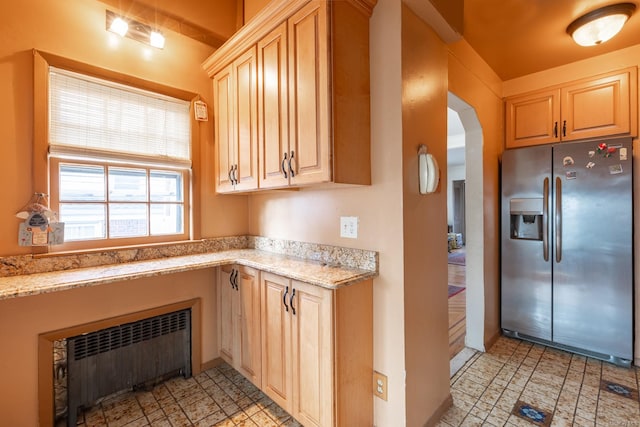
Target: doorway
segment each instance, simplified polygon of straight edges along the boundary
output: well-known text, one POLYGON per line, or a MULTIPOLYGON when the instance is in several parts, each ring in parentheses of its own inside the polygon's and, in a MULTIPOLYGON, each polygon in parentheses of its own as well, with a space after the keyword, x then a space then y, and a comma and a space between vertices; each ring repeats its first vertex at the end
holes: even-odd
MULTIPOLYGON (((456 140, 464 154, 464 158, 472 161, 464 161, 457 173, 452 169, 448 179, 451 190, 447 193, 452 202, 447 206, 451 213, 448 220, 453 232, 455 228, 461 236, 465 255, 464 269, 465 319, 464 347, 484 351, 484 265, 483 244, 484 240, 483 197, 483 143, 482 128, 474 108, 452 93, 448 93, 448 108, 456 114, 462 129, 456 140), (456 222, 454 206, 457 202, 460 217, 456 222)), ((448 146, 448 158, 459 156, 460 149, 452 151, 448 146)), ((464 357, 469 353, 464 351, 460 353, 464 357)))
POLYGON ((453 187, 453 232, 462 236, 462 242, 464 246, 465 226, 465 179, 461 180, 456 180, 452 181, 453 187))
POLYGON ((464 349, 465 345, 466 325, 466 275, 464 237, 464 221, 465 199, 464 193, 465 173, 465 132, 457 112, 448 107, 447 148, 447 203, 448 241, 447 247, 448 271, 448 316, 449 358, 451 359, 464 349))

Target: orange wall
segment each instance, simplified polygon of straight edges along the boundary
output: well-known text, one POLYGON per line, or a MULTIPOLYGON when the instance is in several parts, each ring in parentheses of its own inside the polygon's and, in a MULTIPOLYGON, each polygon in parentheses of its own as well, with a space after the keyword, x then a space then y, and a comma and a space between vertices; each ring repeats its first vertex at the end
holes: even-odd
POLYGON ((249 217, 250 233, 271 237, 374 250, 379 252, 380 274, 374 281, 374 368, 388 376, 388 401, 374 398, 374 424, 383 427, 404 425, 405 407, 405 374, 404 299, 403 190, 402 112, 401 1, 379 1, 370 20, 371 142, 372 186, 326 189, 304 189, 294 192, 277 192, 261 193, 250 196, 250 212, 249 217), (339 237, 339 216, 357 216, 359 220, 358 239, 348 239, 339 237))
POLYGON ((446 77, 447 57, 445 45, 421 22, 404 9, 400 1, 382 1, 377 4, 370 22, 372 185, 365 187, 337 188, 329 190, 305 189, 296 192, 262 193, 250 196, 249 233, 271 237, 377 250, 380 255, 380 276, 374 280, 374 368, 389 377, 389 401, 374 400, 375 426, 406 425, 412 426, 424 424, 449 395, 447 323, 447 299, 444 286, 435 285, 446 283, 446 190, 443 185, 438 193, 428 196, 417 195, 417 144, 426 142, 441 164, 446 164, 446 77), (339 237, 339 216, 358 216, 359 234, 357 240, 339 237), (405 20, 411 31, 401 33, 405 20), (404 67, 411 67, 411 75, 403 74, 404 67), (412 55, 418 48, 422 55, 412 55))
POLYGON ((244 0, 244 15, 245 23, 255 16, 258 12, 268 4, 270 0, 244 0))
POLYGON ((503 84, 503 91, 502 95, 506 97, 570 81, 593 76, 598 74, 616 70, 632 66, 640 66, 640 44, 606 54, 554 68, 506 81, 503 84))
POLYGON ((38 426, 38 398, 37 394, 38 354, 38 334, 144 310, 195 298, 202 298, 202 362, 208 362, 218 356, 217 351, 214 269, 196 271, 83 288, 47 294, 0 301, 0 340, 3 344, 3 350, 0 354, 0 369, 4 373, 0 390, 0 424, 4 426, 38 426))
MULTIPOLYGON (((466 41, 462 40, 449 46, 449 91, 461 98, 474 108, 482 127, 483 144, 482 149, 482 189, 483 235, 480 242, 483 254, 484 298, 484 343, 487 348, 500 332, 500 270, 499 255, 500 245, 499 208, 500 204, 499 165, 498 160, 503 150, 504 143, 503 110, 503 102, 501 97, 502 83, 498 77, 478 55, 470 47, 466 41)), ((468 158, 466 162, 473 162, 478 160, 468 158)))
POLYGON ((240 25, 236 17, 242 8, 242 0, 217 0, 213 1, 191 0, 138 0, 152 8, 156 8, 183 19, 209 30, 224 38, 228 38, 232 36, 240 25))
MULTIPOLYGON (((0 180, 3 184, 0 196, 0 256, 30 253, 32 249, 17 247, 18 220, 14 215, 30 198, 34 191, 47 191, 40 188, 33 188, 32 176, 33 78, 32 48, 199 94, 212 106, 212 86, 201 64, 213 51, 210 47, 171 32, 166 33, 166 46, 164 50, 153 50, 129 39, 120 39, 116 46, 110 45, 110 34, 105 31, 105 5, 97 0, 65 0, 63 4, 46 0, 29 0, 28 4, 21 2, 4 2, 0 23, 0 180)), ((13 349, 0 353, 0 368, 5 373, 0 390, 0 425, 37 426, 37 335, 42 332, 197 297, 202 297, 203 317, 203 336, 202 361, 207 362, 217 357, 214 283, 211 269, 197 272, 117 283, 38 296, 0 301, 0 342, 11 343, 13 349)), ((202 219, 201 235, 205 237, 247 234, 247 197, 220 197, 215 195, 213 183, 213 134, 211 121, 199 125, 203 169, 194 171, 194 179, 201 183, 201 209, 194 214, 202 219)))
POLYGON ((402 22, 402 68, 403 102, 402 111, 403 143, 401 155, 403 160, 403 229, 404 263, 405 360, 406 380, 406 426, 423 426, 449 398, 448 311, 446 284, 448 280, 446 242, 447 225, 446 216, 447 211, 446 166, 440 169, 441 184, 438 191, 429 195, 419 195, 418 164, 417 149, 420 144, 426 144, 429 152, 434 155, 441 165, 446 165, 447 136, 447 49, 437 35, 407 7, 403 5, 402 22))
MULTIPOLYGON (((119 43, 114 47, 110 42, 113 35, 105 30, 105 5, 97 0, 65 0, 64 5, 45 0, 30 0, 28 7, 23 2, 5 2, 0 19, 0 92, 3 101, 0 106, 0 182, 5 183, 0 194, 0 256, 30 253, 30 249, 17 246, 18 219, 14 216, 28 201, 35 191, 46 193, 46 189, 33 187, 31 164, 32 160, 33 96, 33 64, 32 49, 36 49, 155 82, 200 94, 211 107, 212 84, 200 64, 213 52, 210 47, 168 31, 165 50, 152 49, 129 39, 116 39, 119 43)), ((213 139, 212 122, 202 123, 194 131, 201 133, 202 170, 195 171, 195 180, 201 183, 201 210, 195 214, 202 218, 201 232, 203 237, 242 234, 246 233, 246 197, 215 197, 212 177, 213 139)), ((228 18, 236 21, 234 15, 228 18)))

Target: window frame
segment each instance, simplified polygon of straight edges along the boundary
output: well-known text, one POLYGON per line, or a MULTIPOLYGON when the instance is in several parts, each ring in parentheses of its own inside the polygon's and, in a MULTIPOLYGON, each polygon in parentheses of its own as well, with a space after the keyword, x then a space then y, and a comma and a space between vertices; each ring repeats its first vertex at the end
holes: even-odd
MULTIPOLYGON (((189 183, 189 170, 185 168, 174 168, 164 165, 156 165, 137 163, 117 163, 106 161, 69 159, 61 157, 50 157, 50 163, 51 188, 50 208, 56 212, 60 213, 59 165, 66 164, 89 166, 99 166, 105 168, 105 189, 108 190, 108 167, 123 168, 144 169, 148 172, 155 171, 167 171, 180 173, 182 180, 182 202, 168 202, 152 201, 149 193, 146 201, 133 202, 121 201, 111 201, 107 192, 104 201, 65 202, 70 203, 104 205, 108 208, 109 204, 130 204, 143 204, 147 206, 169 204, 183 204, 183 233, 151 235, 150 221, 148 217, 149 235, 133 237, 108 237, 108 224, 106 230, 107 236, 104 238, 68 241, 64 243, 65 250, 77 250, 95 246, 99 241, 111 246, 126 246, 161 243, 168 241, 189 240, 190 218, 188 211, 188 202, 190 198, 189 183)), ((109 213, 104 219, 109 223, 109 213)), ((150 182, 147 181, 147 189, 150 182)))
POLYGON ((50 66, 75 72, 183 100, 190 103, 189 112, 191 131, 191 169, 176 168, 160 163, 156 165, 144 161, 140 163, 129 160, 121 162, 105 159, 105 163, 113 166, 134 167, 147 167, 160 170, 183 170, 184 220, 183 233, 166 235, 129 238, 112 238, 66 242, 61 245, 38 247, 32 247, 34 253, 46 253, 110 249, 132 246, 144 246, 175 243, 200 239, 200 226, 199 215, 194 214, 199 211, 200 201, 194 194, 200 194, 200 183, 193 177, 198 175, 200 169, 199 128, 193 113, 193 102, 201 99, 198 94, 174 88, 68 59, 43 52, 34 50, 34 117, 33 178, 34 192, 44 192, 50 195, 50 208, 58 213, 58 197, 59 192, 58 169, 59 162, 66 162, 90 164, 97 161, 90 159, 66 159, 62 156, 49 156, 49 70, 50 66))

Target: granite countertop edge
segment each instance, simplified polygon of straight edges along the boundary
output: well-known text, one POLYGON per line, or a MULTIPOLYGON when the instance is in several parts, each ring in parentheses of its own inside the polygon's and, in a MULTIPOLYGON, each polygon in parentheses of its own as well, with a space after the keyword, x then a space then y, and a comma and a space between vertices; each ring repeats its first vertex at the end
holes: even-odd
POLYGON ((236 249, 206 253, 168 257, 150 260, 129 262, 92 267, 88 267, 8 277, 0 277, 0 300, 23 297, 136 279, 216 267, 224 265, 237 264, 276 274, 328 289, 336 289, 354 284, 377 276, 378 272, 330 265, 317 261, 253 249, 236 249))

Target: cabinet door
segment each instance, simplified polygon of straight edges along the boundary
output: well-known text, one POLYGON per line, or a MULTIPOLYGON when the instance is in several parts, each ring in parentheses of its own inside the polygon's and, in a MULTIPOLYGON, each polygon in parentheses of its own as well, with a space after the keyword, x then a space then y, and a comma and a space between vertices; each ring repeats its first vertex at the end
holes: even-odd
POLYGON ((287 25, 285 21, 257 43, 258 55, 258 81, 259 107, 258 111, 259 135, 259 174, 260 188, 266 188, 283 187, 288 185, 290 172, 288 162, 289 151, 288 132, 287 71, 287 25))
POLYGON ((291 348, 291 317, 289 311, 291 288, 290 280, 267 272, 262 272, 261 276, 262 318, 262 390, 272 399, 286 411, 291 412, 292 404, 292 371, 291 348))
POLYGON ((329 91, 330 87, 329 54, 329 34, 327 14, 328 1, 311 1, 288 20, 289 96, 289 158, 294 157, 291 161, 293 172, 290 183, 299 185, 312 183, 327 182, 331 180, 330 149, 330 118, 329 91))
POLYGON ((231 180, 231 168, 235 163, 234 142, 234 119, 233 82, 232 73, 233 65, 231 63, 213 77, 214 101, 214 119, 216 148, 216 192, 228 192, 233 191, 234 187, 231 180))
POLYGON ((562 115, 563 125, 566 120, 566 136, 563 132, 562 140, 568 140, 628 134, 632 133, 631 124, 631 88, 637 92, 637 71, 635 68, 592 79, 578 82, 562 89, 562 115))
POLYGON ((233 64, 235 108, 234 129, 235 158, 234 173, 237 181, 235 189, 239 191, 256 189, 258 185, 257 129, 257 110, 256 51, 253 47, 235 60, 233 64))
POLYGON ((236 329, 237 356, 235 365, 236 369, 257 386, 260 387, 261 383, 261 333, 260 326, 261 322, 260 315, 261 310, 260 305, 260 284, 257 270, 246 267, 239 267, 236 281, 238 286, 239 300, 238 306, 239 310, 238 323, 236 329))
POLYGON ((223 266, 219 268, 219 277, 217 290, 218 302, 218 342, 221 358, 231 365, 234 366, 234 347, 235 313, 237 313, 237 307, 238 301, 237 294, 231 280, 232 266, 223 266))
POLYGON ((333 366, 334 360, 332 302, 333 291, 304 283, 293 281, 294 297, 291 303, 293 363, 293 416, 305 426, 329 426, 334 425, 334 406, 333 402, 334 378, 333 366))
POLYGON ((560 119, 560 91, 556 89, 541 91, 526 95, 506 99, 506 148, 514 148, 526 146, 551 143, 560 141, 561 124, 560 119))

